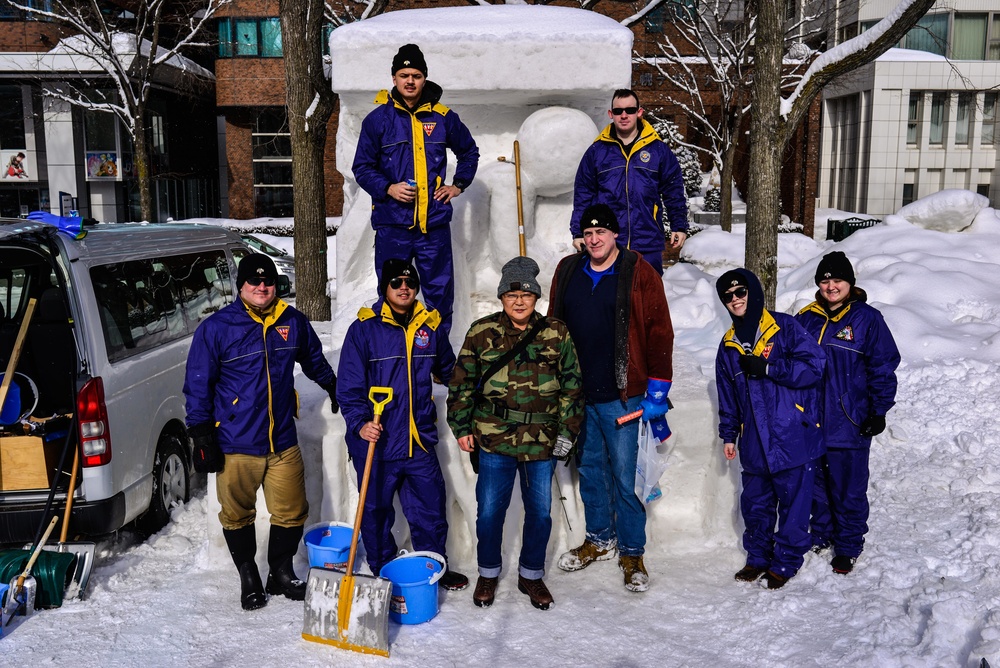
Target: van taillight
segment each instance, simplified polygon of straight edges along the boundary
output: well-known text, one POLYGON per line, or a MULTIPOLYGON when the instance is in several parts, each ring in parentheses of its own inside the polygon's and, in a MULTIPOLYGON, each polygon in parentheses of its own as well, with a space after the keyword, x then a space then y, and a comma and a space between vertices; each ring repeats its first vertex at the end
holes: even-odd
POLYGON ((104 394, 103 383, 101 377, 94 377, 85 384, 78 395, 77 404, 81 453, 83 467, 99 466, 109 463, 112 455, 108 418, 104 394))

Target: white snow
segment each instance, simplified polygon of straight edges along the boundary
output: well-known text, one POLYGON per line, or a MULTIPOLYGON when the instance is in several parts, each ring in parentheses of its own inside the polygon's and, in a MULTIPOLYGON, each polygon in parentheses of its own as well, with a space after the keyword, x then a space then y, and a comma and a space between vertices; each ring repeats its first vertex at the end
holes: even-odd
POLYGON ((972 224, 978 214, 989 206, 989 199, 982 195, 961 189, 945 189, 902 207, 896 214, 913 224, 943 232, 958 231, 972 224))
MULTIPOLYGON (((664 278, 676 331, 674 409, 668 416, 677 441, 662 483, 664 496, 649 507, 647 560, 652 586, 644 595, 626 592, 614 562, 601 562, 575 574, 556 569, 557 555, 583 538, 583 516, 572 469, 556 469, 567 510, 554 503, 546 580, 557 602, 552 611, 537 612, 517 590, 514 569, 519 540, 520 504, 515 494, 505 534, 506 569, 493 608, 474 608, 469 591, 441 594, 439 616, 420 626, 390 625, 390 660, 379 659, 301 640, 303 604, 273 598, 263 610, 245 614, 239 609, 237 576, 223 545, 210 494, 177 511, 172 525, 143 545, 103 545, 87 598, 13 623, 0 647, 20 665, 127 666, 289 665, 306 666, 519 665, 677 666, 975 666, 981 657, 1000 660, 1000 535, 1000 454, 995 446, 1000 429, 1000 296, 994 281, 1000 273, 1000 217, 986 208, 975 226, 960 233, 945 233, 912 225, 898 216, 836 244, 781 234, 778 309, 792 313, 813 297, 815 264, 833 247, 848 253, 871 302, 883 312, 902 352, 897 405, 888 415, 889 430, 874 440, 871 461, 871 515, 867 546, 851 576, 833 575, 826 555, 807 555, 803 569, 784 589, 774 592, 736 583, 731 576, 743 563, 737 505, 738 464, 724 462, 716 430, 713 354, 727 322, 714 291, 714 277, 738 263, 744 241, 738 228, 731 236, 714 230, 698 233, 685 248, 686 262, 669 267, 664 278)), ((298 429, 310 465, 307 483, 312 505, 311 521, 352 518, 356 482, 344 455, 342 418, 330 415, 324 393, 301 377, 302 413, 298 429)), ((474 577, 474 476, 442 421, 439 451, 451 497, 449 551, 453 566, 474 577)), ((336 359, 340 339, 328 337, 332 323, 315 323, 336 359)), ((258 527, 262 569, 266 521, 262 502, 258 527)), ((407 545, 405 523, 397 523, 400 546, 407 545)), ((487 298, 479 308, 497 308, 498 302, 487 298)), ((306 575, 303 547, 297 566, 306 575)))
MULTIPOLYGON (((259 612, 241 612, 237 575, 222 540, 212 479, 205 494, 175 512, 172 525, 143 544, 128 538, 103 543, 87 597, 15 622, 0 643, 4 665, 140 666, 659 666, 976 666, 982 656, 1000 662, 1000 449, 1000 290, 1000 216, 987 207, 961 233, 943 233, 894 216, 837 244, 793 234, 779 235, 777 309, 792 313, 813 298, 815 265, 833 247, 848 253, 870 301, 884 313, 902 352, 897 405, 888 415, 888 430, 873 441, 870 528, 866 550, 849 577, 832 574, 828 555, 808 554, 801 572, 780 592, 737 583, 732 575, 744 562, 738 509, 739 462, 725 462, 718 437, 713 357, 728 320, 713 288, 716 275, 743 262, 744 228, 706 230, 687 240, 683 262, 669 268, 664 277, 675 333, 671 460, 661 483, 664 496, 649 505, 647 562, 652 586, 643 595, 627 592, 613 560, 570 574, 554 567, 559 554, 583 541, 584 517, 574 468, 557 467, 556 482, 566 506, 554 501, 546 578, 557 605, 540 613, 515 589, 522 506, 515 492, 505 529, 505 569, 493 608, 474 608, 470 591, 440 594, 440 614, 426 625, 390 627, 390 660, 371 657, 301 640, 304 604, 274 598, 259 612)), ((613 64, 630 56, 630 31, 592 13, 542 6, 495 6, 394 12, 333 31, 334 86, 342 96, 338 165, 351 165, 359 125, 377 89, 390 86, 389 63, 399 45, 412 41, 422 45, 434 79, 479 140, 483 160, 476 183, 458 199, 453 232, 458 278, 454 344, 474 317, 499 309, 495 294, 499 266, 517 252, 513 165, 496 159, 511 156, 512 141, 521 138, 528 205, 527 252, 539 262, 546 289, 557 259, 569 251, 567 181, 590 128, 576 117, 603 126, 610 90, 628 84, 628 68, 613 64), (547 116, 573 127, 562 165, 547 163, 547 116), (570 72, 556 52, 604 64, 570 72), (501 23, 516 15, 522 37, 502 37, 501 23)), ((311 523, 352 520, 357 498, 355 474, 345 452, 343 418, 330 414, 326 393, 299 375, 300 413, 298 432, 306 463, 311 523)), ((348 177, 345 218, 335 241, 342 254, 330 273, 341 280, 334 322, 314 322, 335 367, 343 337, 359 305, 374 298, 371 232, 365 212, 367 198, 348 177)), ((475 579, 475 477, 444 423, 444 388, 435 386, 441 439, 438 449, 449 493, 450 565, 475 579)), ((258 563, 266 573, 267 512, 259 500, 258 563)), ((409 547, 406 525, 400 514, 395 529, 400 547, 409 547)), ((305 548, 296 559, 299 575, 306 576, 305 548)), ((825 218, 850 213, 825 210, 817 217, 817 229, 825 218)), ((290 239, 265 237, 291 251, 290 239)))

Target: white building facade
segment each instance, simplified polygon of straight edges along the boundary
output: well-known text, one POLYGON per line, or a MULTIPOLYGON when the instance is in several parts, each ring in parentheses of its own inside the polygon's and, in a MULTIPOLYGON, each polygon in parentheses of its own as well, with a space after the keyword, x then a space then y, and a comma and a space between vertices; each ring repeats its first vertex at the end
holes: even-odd
MULTIPOLYGON (((818 205, 879 216, 891 214, 909 202, 947 188, 965 189, 987 196, 994 207, 1000 205, 1000 162, 997 155, 1000 142, 1000 5, 994 0, 951 0, 937 3, 901 43, 874 62, 858 70, 824 91, 819 197, 818 205)), ((858 8, 837 33, 842 40, 870 27, 892 10, 899 0, 873 0, 858 8)))

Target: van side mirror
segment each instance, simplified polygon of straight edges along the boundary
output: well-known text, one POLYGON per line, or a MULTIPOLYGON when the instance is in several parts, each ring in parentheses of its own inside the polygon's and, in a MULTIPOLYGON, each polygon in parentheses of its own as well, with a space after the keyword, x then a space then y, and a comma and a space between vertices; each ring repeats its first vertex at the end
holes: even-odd
POLYGON ((290 280, 289 280, 288 276, 279 274, 276 278, 276 292, 277 296, 283 298, 289 296, 291 292, 290 280))

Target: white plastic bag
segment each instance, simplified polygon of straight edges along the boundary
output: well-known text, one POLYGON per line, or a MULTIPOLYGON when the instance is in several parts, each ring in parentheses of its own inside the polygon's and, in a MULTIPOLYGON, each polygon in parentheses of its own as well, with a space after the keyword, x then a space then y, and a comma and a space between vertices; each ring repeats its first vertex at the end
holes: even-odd
POLYGON ((657 483, 667 467, 671 440, 659 441, 654 434, 648 422, 643 421, 640 425, 638 440, 638 447, 635 482, 634 490, 638 498, 646 505, 663 495, 657 483))

